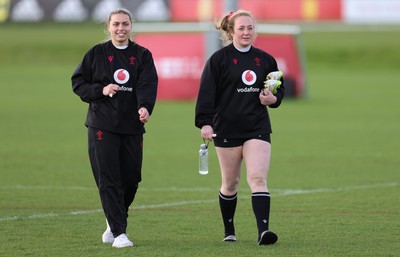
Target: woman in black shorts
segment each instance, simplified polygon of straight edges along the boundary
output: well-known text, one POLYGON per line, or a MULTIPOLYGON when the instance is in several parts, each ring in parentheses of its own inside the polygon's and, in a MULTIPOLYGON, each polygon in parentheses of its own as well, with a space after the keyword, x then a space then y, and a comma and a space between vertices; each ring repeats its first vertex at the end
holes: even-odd
POLYGON ((268 73, 278 70, 276 59, 264 51, 253 46, 256 35, 254 19, 250 12, 242 10, 238 10, 222 17, 217 26, 221 33, 221 37, 224 47, 216 52, 208 59, 201 76, 200 87, 196 105, 195 126, 201 129, 201 137, 205 140, 214 141, 221 171, 222 182, 219 194, 219 202, 225 230, 224 241, 235 242, 236 238, 234 224, 234 217, 237 201, 237 192, 241 175, 241 164, 244 159, 246 169, 247 181, 252 193, 252 204, 258 228, 258 245, 274 244, 278 238, 276 234, 269 230, 270 198, 267 186, 267 177, 269 168, 271 148, 270 139, 271 127, 267 107, 275 108, 280 105, 284 95, 284 88, 283 83, 275 93, 263 88, 268 73))

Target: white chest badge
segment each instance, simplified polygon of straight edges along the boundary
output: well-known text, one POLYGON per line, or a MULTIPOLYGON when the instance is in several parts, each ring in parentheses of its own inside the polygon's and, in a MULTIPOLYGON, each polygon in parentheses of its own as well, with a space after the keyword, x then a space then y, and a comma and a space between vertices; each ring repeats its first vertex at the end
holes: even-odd
POLYGON ((114 80, 119 84, 124 84, 129 81, 130 76, 128 72, 124 69, 119 69, 114 72, 114 80))
POLYGON ((250 70, 247 70, 242 73, 242 79, 243 83, 249 86, 249 85, 253 85, 256 81, 257 80, 257 76, 256 76, 255 72, 254 72, 250 70))

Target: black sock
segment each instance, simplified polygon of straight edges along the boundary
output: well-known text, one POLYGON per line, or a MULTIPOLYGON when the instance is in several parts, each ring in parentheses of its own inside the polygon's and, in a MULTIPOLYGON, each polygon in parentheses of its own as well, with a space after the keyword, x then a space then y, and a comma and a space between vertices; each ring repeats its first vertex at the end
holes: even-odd
POLYGON ((267 192, 255 192, 257 193, 252 193, 252 205, 254 214, 255 214, 259 236, 260 236, 262 232, 268 230, 269 226, 270 203, 270 194, 267 192))
POLYGON ((235 235, 234 222, 234 216, 236 208, 237 202, 237 193, 231 196, 227 196, 223 195, 220 191, 219 196, 219 200, 220 208, 224 225, 225 231, 225 237, 229 235, 235 235))

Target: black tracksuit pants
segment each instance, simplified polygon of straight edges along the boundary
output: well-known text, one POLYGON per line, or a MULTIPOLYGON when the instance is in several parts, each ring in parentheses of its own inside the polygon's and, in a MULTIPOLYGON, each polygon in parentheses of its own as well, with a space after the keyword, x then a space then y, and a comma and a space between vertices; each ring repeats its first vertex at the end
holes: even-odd
POLYGON ((106 218, 115 237, 123 233, 126 233, 128 213, 129 207, 133 201, 141 178, 141 173, 143 153, 143 134, 133 135, 118 134, 95 128, 88 127, 88 137, 89 157, 93 173, 99 192, 102 205, 106 218))

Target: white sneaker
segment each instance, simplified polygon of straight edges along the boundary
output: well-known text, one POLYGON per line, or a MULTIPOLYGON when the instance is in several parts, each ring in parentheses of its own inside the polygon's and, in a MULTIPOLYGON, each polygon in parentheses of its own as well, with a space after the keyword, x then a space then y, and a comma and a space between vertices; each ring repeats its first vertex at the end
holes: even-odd
POLYGON ((122 234, 121 234, 117 237, 115 239, 112 245, 112 247, 120 248, 133 246, 133 244, 124 233, 122 234))
POLYGON ((111 233, 111 229, 108 223, 107 218, 106 220, 106 227, 107 225, 105 232, 103 233, 102 238, 103 243, 111 243, 111 244, 113 243, 115 239, 112 232, 111 233))
POLYGON ((110 244, 114 243, 115 239, 112 232, 109 230, 107 230, 103 233, 102 238, 103 243, 110 243, 110 244))

